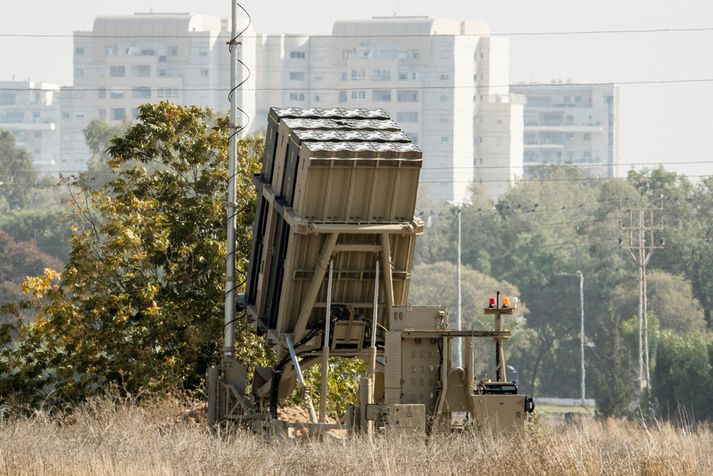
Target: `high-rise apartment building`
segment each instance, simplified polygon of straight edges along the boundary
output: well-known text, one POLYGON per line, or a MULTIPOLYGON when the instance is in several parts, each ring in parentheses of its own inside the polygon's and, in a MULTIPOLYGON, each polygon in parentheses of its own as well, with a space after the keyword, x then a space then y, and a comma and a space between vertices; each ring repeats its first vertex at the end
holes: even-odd
MULTIPOLYGON (((137 115, 137 105, 168 100, 181 104, 197 105, 223 111, 228 110, 229 60, 226 42, 230 38, 226 21, 222 18, 184 13, 139 13, 128 16, 97 17, 91 31, 77 31, 74 35, 74 83, 72 87, 62 88, 61 97, 62 125, 59 170, 75 171, 85 169, 89 152, 86 147, 83 132, 92 119, 99 118, 115 123, 131 120, 137 115)), ((254 75, 237 94, 239 102, 250 114, 254 108, 254 75)), ((240 50, 251 58, 248 63, 254 62, 254 35, 250 29, 240 50)))
POLYGON ((477 21, 444 20, 425 17, 379 17, 368 20, 337 21, 330 36, 262 35, 257 39, 257 117, 254 127, 260 127, 272 105, 311 107, 383 107, 424 151, 423 189, 436 198, 458 202, 467 199, 467 189, 474 179, 488 195, 495 197, 504 192, 522 173, 522 106, 511 102, 508 86, 509 52, 507 39, 490 37, 487 26, 477 21))
POLYGON ((536 85, 520 84, 512 87, 511 92, 518 95, 523 95, 525 103, 524 116, 524 164, 526 175, 533 167, 544 164, 572 164, 580 168, 587 176, 612 178, 618 176, 617 166, 619 161, 618 152, 618 87, 612 84, 598 85, 585 85, 554 82, 547 85, 536 85))
POLYGON ((59 107, 58 94, 60 89, 58 85, 35 81, 13 81, 0 81, 0 129, 10 130, 15 137, 17 146, 24 148, 32 154, 35 168, 40 171, 49 171, 53 170, 58 159, 59 139, 59 107))
MULTIPOLYGON (((367 20, 336 21, 331 35, 317 36, 291 35, 257 35, 250 29, 244 35, 240 49, 241 60, 251 69, 239 68, 239 77, 247 79, 238 92, 238 104, 251 117, 250 131, 263 129, 269 107, 380 107, 386 110, 424 151, 423 190, 436 198, 458 202, 467 199, 469 186, 473 181, 493 198, 503 193, 522 173, 522 105, 510 100, 508 39, 490 37, 487 26, 481 22, 433 19, 426 17, 380 17, 367 20)), ((97 17, 92 31, 74 33, 74 86, 62 89, 62 128, 60 170, 84 169, 88 155, 82 132, 94 117, 113 122, 133 119, 139 104, 167 99, 183 104, 195 104, 226 112, 228 107, 229 57, 225 44, 229 37, 225 20, 197 15, 149 13, 122 17, 97 17)))

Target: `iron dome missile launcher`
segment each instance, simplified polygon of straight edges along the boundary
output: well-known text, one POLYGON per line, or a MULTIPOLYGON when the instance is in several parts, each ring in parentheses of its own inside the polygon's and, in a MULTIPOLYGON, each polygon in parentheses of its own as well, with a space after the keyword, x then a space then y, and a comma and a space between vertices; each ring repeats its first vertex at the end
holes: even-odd
POLYGON ((277 357, 277 366, 257 368, 249 382, 245 368, 232 357, 225 357, 220 367, 210 368, 207 375, 209 424, 235 419, 256 429, 283 433, 289 426, 318 431, 347 425, 350 430, 370 432, 375 429, 428 433, 439 427, 449 427, 452 414, 465 414, 471 424, 505 430, 522 428, 527 414, 533 410, 532 399, 521 394, 505 374, 504 342, 511 334, 502 328, 501 319, 513 311, 498 301, 484 311, 494 315, 495 328, 487 331, 461 331, 449 329, 446 309, 439 306, 409 306, 408 297, 416 237, 423 232, 423 224, 414 214, 423 153, 382 109, 270 109, 262 171, 256 176, 257 200, 246 292, 241 304, 277 357), (310 402, 310 421, 300 423, 279 421, 277 408, 303 381, 302 371, 318 362, 326 369, 329 357, 361 358, 368 363, 369 371, 360 379, 359 402, 338 424, 326 423, 326 384, 320 396, 319 419, 310 402), (496 356, 495 382, 477 382, 474 373, 474 338, 492 339, 496 356), (465 369, 451 365, 451 344, 456 337, 465 338, 465 369))

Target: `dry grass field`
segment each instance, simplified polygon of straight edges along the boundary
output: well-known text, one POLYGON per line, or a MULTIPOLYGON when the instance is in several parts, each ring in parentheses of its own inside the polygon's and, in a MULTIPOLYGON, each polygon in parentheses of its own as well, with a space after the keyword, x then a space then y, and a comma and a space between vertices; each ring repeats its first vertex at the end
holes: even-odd
POLYGON ((430 441, 377 439, 373 445, 363 439, 339 440, 333 438, 323 442, 267 441, 260 437, 244 433, 214 434, 206 430, 199 405, 191 407, 177 400, 163 400, 153 405, 118 404, 103 400, 87 404, 70 416, 51 416, 39 412, 31 417, 14 416, 5 411, 0 422, 0 473, 10 475, 40 474, 59 475, 161 475, 184 474, 196 475, 309 474, 399 475, 414 474, 637 474, 642 475, 713 474, 713 433, 706 429, 684 430, 664 424, 646 428, 639 424, 619 421, 591 422, 568 426, 545 424, 523 436, 502 438, 464 434, 433 437, 430 441))

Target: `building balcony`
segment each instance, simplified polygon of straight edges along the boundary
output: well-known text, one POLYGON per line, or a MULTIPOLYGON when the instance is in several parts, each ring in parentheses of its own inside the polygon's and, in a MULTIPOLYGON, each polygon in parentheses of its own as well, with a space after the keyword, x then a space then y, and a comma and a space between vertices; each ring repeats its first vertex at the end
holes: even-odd
POLYGON ((533 124, 531 125, 525 124, 523 129, 527 132, 554 132, 573 133, 577 132, 584 133, 600 133, 604 131, 604 128, 600 125, 593 124, 589 125, 564 124, 558 125, 545 125, 533 124))
POLYGON ((524 149, 533 149, 533 150, 537 149, 544 150, 564 150, 564 144, 552 143, 537 143, 535 144, 524 144, 524 149))
POLYGON ((45 123, 39 122, 34 123, 32 122, 23 123, 13 122, 4 122, 0 119, 0 126, 5 129, 21 131, 52 131, 56 130, 56 124, 53 122, 49 122, 45 123))

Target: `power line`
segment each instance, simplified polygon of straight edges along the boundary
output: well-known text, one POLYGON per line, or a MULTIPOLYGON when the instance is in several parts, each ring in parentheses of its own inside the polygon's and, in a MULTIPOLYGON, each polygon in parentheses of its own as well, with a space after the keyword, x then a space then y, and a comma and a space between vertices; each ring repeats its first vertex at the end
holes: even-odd
MULTIPOLYGON (((712 160, 672 162, 641 162, 637 163, 633 162, 625 163, 575 163, 571 164, 559 163, 523 163, 523 167, 559 166, 564 167, 576 167, 574 168, 621 166, 664 165, 682 165, 709 164, 713 165, 713 158, 712 160)), ((471 166, 459 166, 437 167, 422 167, 422 170, 443 170, 466 169, 472 168, 476 170, 485 169, 510 169, 512 166, 502 165, 483 166, 477 165, 471 166)))
MULTIPOLYGON (((514 83, 490 85, 478 84, 445 85, 441 86, 419 85, 395 86, 386 84, 375 86, 351 86, 355 81, 349 81, 350 87, 323 87, 267 88, 255 87, 242 89, 243 91, 284 93, 295 92, 333 92, 367 90, 451 90, 467 88, 472 89, 485 89, 523 87, 533 88, 566 87, 618 86, 635 85, 656 85, 702 83, 713 83, 713 78, 703 78, 665 79, 642 80, 602 81, 591 82, 551 83, 514 83)), ((48 88, 11 87, 0 87, 0 91, 21 91, 54 92, 61 94, 82 92, 117 91, 131 92, 133 88, 145 87, 140 85, 125 87, 108 85, 101 87, 68 87, 63 90, 48 88)), ((155 91, 169 89, 176 92, 226 92, 229 88, 182 87, 178 88, 169 85, 162 87, 150 87, 151 92, 155 91)))
MULTIPOLYGON (((578 177, 576 178, 543 178, 521 179, 512 180, 510 179, 484 179, 442 180, 420 180, 419 183, 447 184, 458 183, 472 183, 476 185, 483 183, 522 183, 545 182, 577 182, 600 181, 625 181, 629 179, 622 177, 611 178, 609 177, 578 177)), ((704 178, 713 177, 713 175, 692 175, 678 174, 679 177, 694 178, 704 178)))
MULTIPOLYGON (((568 36, 621 35, 657 34, 680 33, 697 33, 713 31, 713 27, 689 27, 685 28, 620 29, 571 30, 567 31, 527 31, 447 34, 373 34, 361 35, 305 34, 294 33, 282 34, 258 34, 246 35, 241 38, 254 39, 262 39, 267 37, 344 39, 385 38, 459 37, 533 37, 568 36)), ((0 34, 0 38, 68 38, 117 39, 192 39, 209 37, 218 39, 231 38, 225 31, 215 35, 208 31, 202 31, 189 35, 117 35, 96 34, 89 32, 76 32, 71 34, 49 33, 6 33, 0 34)))

